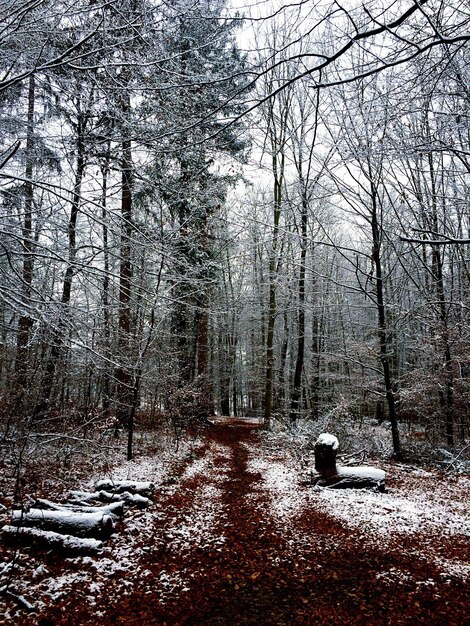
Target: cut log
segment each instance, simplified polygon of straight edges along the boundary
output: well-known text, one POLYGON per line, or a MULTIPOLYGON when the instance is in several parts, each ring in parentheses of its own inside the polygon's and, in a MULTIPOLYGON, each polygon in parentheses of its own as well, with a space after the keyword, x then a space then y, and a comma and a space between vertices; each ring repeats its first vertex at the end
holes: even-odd
POLYGON ((11 599, 15 601, 17 605, 29 612, 36 612, 36 607, 32 604, 21 594, 20 594, 14 589, 7 585, 3 585, 5 586, 0 587, 0 595, 11 599))
POLYGON ((80 537, 87 537, 106 538, 110 536, 114 529, 113 518, 109 515, 101 513, 85 513, 70 511, 62 511, 38 509, 32 509, 27 512, 19 510, 13 511, 11 525, 18 526, 35 527, 44 530, 48 530, 66 534, 70 534, 80 537))
POLYGON ((95 554, 101 551, 103 545, 102 541, 90 538, 80 538, 65 534, 33 528, 13 526, 7 525, 2 528, 2 538, 5 543, 27 545, 39 548, 53 549, 64 554, 95 554))
POLYGON ((360 466, 356 467, 337 467, 336 473, 327 475, 321 474, 312 475, 313 484, 323 487, 328 487, 334 489, 357 488, 377 488, 380 492, 385 492, 385 471, 367 466, 360 466))
POLYGON ((109 503, 122 502, 129 506, 135 506, 139 508, 146 508, 152 504, 152 500, 139 494, 134 494, 127 492, 113 493, 102 490, 101 491, 91 492, 71 491, 69 496, 71 500, 83 503, 100 501, 109 503))
POLYGON ((124 514, 124 500, 121 498, 111 502, 110 504, 102 506, 95 506, 79 504, 61 504, 55 503, 46 499, 37 499, 34 504, 33 508, 66 512, 69 511, 81 513, 101 513, 104 515, 111 515, 117 517, 122 517, 124 514))
POLYGON ((120 481, 115 481, 108 479, 103 479, 95 483, 95 491, 104 491, 114 493, 128 492, 132 494, 139 494, 145 496, 149 496, 153 494, 155 490, 155 486, 153 483, 149 482, 126 480, 120 481))
POLYGON ((72 490, 69 493, 68 499, 78 503, 83 504, 91 502, 95 502, 100 500, 99 496, 99 492, 88 492, 72 490))
POLYGON ((138 508, 145 508, 154 503, 148 498, 137 493, 130 493, 126 491, 115 494, 104 491, 100 491, 99 494, 100 500, 106 502, 112 502, 116 500, 123 500, 127 505, 131 506, 135 506, 138 508))

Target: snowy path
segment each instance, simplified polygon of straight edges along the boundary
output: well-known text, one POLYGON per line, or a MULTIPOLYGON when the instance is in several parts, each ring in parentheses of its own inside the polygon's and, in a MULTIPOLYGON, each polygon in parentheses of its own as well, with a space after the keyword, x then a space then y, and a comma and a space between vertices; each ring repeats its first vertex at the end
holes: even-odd
POLYGON ((389 467, 392 477, 387 493, 317 490, 302 485, 292 450, 267 443, 247 423, 216 423, 192 455, 166 475, 146 461, 133 467, 136 479, 140 471, 162 483, 153 508, 129 513, 120 533, 112 539, 102 558, 77 558, 36 567, 32 582, 23 590, 31 600, 43 599, 41 615, 16 622, 27 624, 227 624, 464 624, 468 610, 469 554, 468 479, 462 477, 456 482, 437 482, 435 473, 389 467))

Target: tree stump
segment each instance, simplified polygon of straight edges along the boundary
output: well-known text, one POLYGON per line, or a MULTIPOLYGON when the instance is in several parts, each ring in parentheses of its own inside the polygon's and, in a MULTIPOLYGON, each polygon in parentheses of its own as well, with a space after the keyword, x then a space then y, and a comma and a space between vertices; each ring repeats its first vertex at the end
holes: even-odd
POLYGON ((336 458, 339 445, 338 439, 335 436, 328 433, 322 433, 315 444, 314 450, 315 458, 315 468, 316 472, 312 472, 311 477, 311 481, 315 486, 326 487, 337 489, 350 488, 376 488, 380 491, 385 491, 385 471, 376 468, 367 466, 336 466, 336 458))
POLYGON ((324 476, 328 476, 336 474, 336 461, 337 451, 339 447, 339 442, 336 437, 328 433, 324 433, 319 436, 314 448, 315 462, 315 470, 324 476))

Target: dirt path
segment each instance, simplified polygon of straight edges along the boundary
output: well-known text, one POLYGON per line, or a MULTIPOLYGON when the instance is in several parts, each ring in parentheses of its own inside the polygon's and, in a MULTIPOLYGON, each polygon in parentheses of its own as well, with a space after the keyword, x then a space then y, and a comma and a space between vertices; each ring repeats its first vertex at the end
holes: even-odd
MULTIPOLYGON (((69 562, 68 582, 60 581, 54 603, 45 608, 39 618, 40 624, 123 624, 134 625, 159 624, 375 624, 468 624, 469 599, 464 576, 443 576, 438 559, 468 553, 468 543, 457 531, 452 537, 397 533, 392 541, 374 541, 374 532, 349 525, 327 512, 321 495, 301 485, 297 474, 290 469, 288 453, 262 442, 257 429, 240 422, 215 425, 187 464, 181 465, 158 494, 155 507, 126 523, 111 549, 111 554, 100 561, 80 558, 69 562)), ((18 623, 38 623, 30 619, 18 623)))

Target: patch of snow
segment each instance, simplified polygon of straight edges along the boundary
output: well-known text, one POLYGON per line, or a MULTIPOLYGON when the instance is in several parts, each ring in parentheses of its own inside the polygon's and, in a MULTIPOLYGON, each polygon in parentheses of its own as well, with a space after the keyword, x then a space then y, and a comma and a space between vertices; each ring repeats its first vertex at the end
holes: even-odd
POLYGON ((470 533, 470 522, 469 518, 453 511, 453 507, 443 502, 439 504, 430 501, 426 493, 412 498, 394 493, 377 494, 373 492, 358 490, 349 490, 339 491, 322 489, 312 491, 311 499, 311 506, 319 507, 331 516, 341 520, 351 528, 368 529, 375 535, 387 536, 395 533, 442 532, 444 519, 446 532, 449 535, 470 533))
POLYGON ((439 568, 442 569, 440 575, 442 579, 456 578, 460 578, 465 582, 470 582, 470 564, 463 563, 458 561, 448 559, 438 558, 436 562, 439 568))
POLYGON ((276 461, 271 459, 261 458, 249 446, 245 446, 251 453, 247 462, 247 470, 252 473, 257 473, 261 474, 262 480, 261 484, 263 489, 268 492, 271 500, 270 513, 279 519, 283 521, 292 517, 299 513, 305 505, 304 494, 298 491, 298 471, 294 468, 280 461, 276 461))
POLYGON ((42 564, 41 563, 38 567, 33 570, 32 575, 33 579, 36 579, 49 573, 49 570, 42 564))
POLYGON ((207 484, 197 491, 191 514, 186 515, 173 526, 165 535, 165 540, 171 551, 191 551, 195 546, 205 548, 212 546, 221 546, 226 540, 225 536, 213 532, 224 517, 224 512, 220 499, 222 492, 217 486, 207 484))

